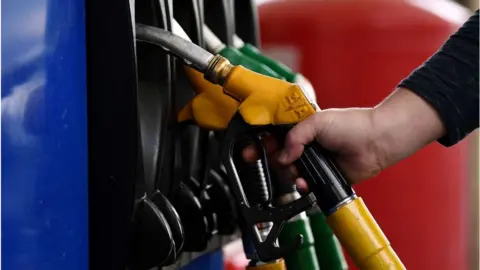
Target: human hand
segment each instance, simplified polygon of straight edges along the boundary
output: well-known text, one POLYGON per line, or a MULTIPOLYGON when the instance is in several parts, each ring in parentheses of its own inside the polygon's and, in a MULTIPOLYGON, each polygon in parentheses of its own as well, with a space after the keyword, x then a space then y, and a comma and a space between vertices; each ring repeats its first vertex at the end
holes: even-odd
MULTIPOLYGON (((285 142, 284 149, 278 149, 278 144, 271 136, 264 138, 263 143, 268 155, 276 161, 272 164, 278 168, 289 168, 291 172, 297 173, 292 163, 299 158, 303 152, 305 146, 314 140, 327 150, 333 153, 332 157, 350 183, 354 184, 377 175, 385 167, 384 152, 381 147, 377 142, 379 134, 376 130, 373 119, 373 109, 368 108, 350 108, 348 109, 331 109, 320 112, 297 124, 287 135, 285 142)), ((258 158, 256 151, 254 147, 249 147, 244 150, 243 154, 246 161, 252 161, 258 158)), ((298 188, 305 188, 305 182, 298 178, 297 183, 298 188)))
MULTIPOLYGON (((322 111, 297 124, 287 135, 284 147, 281 151, 277 148, 277 144, 271 137, 264 140, 265 147, 269 155, 275 159, 274 166, 288 168, 295 173, 293 162, 299 158, 303 152, 304 146, 314 140, 327 150, 333 153, 332 157, 350 184, 355 184, 376 175, 386 168, 409 156, 425 146, 445 135, 445 128, 436 110, 426 101, 408 89, 399 88, 377 106, 373 108, 362 108, 330 109, 322 111)), ((254 147, 245 148, 243 155, 246 161, 252 161, 258 158, 254 147)), ((305 186, 305 182, 299 181, 297 185, 305 186)))

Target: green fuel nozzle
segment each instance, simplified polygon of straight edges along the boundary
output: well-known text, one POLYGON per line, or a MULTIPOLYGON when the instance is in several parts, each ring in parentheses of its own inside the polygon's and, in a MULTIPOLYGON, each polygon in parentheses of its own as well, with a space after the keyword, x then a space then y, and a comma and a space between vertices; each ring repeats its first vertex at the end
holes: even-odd
POLYGON ((289 82, 296 83, 301 86, 305 93, 309 95, 312 100, 316 100, 316 95, 312 85, 302 74, 296 73, 284 64, 269 57, 263 54, 259 49, 252 45, 244 42, 241 38, 234 34, 233 39, 233 47, 234 47, 243 54, 262 63, 270 68, 289 82))
POLYGON ((316 255, 321 269, 342 270, 348 269, 348 265, 344 256, 342 248, 337 238, 327 223, 326 217, 316 205, 306 212, 311 226, 315 244, 316 255))
POLYGON ((286 79, 280 75, 272 69, 266 65, 250 57, 245 55, 240 51, 233 47, 229 47, 224 44, 206 25, 203 26, 204 38, 207 50, 213 53, 218 54, 226 58, 234 65, 241 65, 246 68, 261 74, 272 77, 280 79, 286 79))
MULTIPOLYGON (((319 264, 315 249, 315 241, 310 222, 305 212, 302 212, 286 222, 279 236, 279 242, 280 246, 290 244, 299 235, 303 235, 303 242, 298 249, 291 253, 284 256, 285 262, 287 269, 310 270, 315 270, 322 269, 319 264)), ((278 180, 274 185, 275 203, 279 205, 284 205, 292 202, 300 198, 300 195, 297 191, 295 185, 287 184, 289 181, 278 180)))

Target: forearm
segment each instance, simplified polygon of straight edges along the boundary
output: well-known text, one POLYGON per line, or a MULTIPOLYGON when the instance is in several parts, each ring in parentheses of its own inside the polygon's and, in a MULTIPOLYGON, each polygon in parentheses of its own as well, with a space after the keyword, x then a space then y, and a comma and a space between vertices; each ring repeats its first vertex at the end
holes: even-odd
POLYGON ((408 156, 428 144, 436 140, 446 146, 452 146, 479 126, 478 109, 479 98, 478 91, 479 87, 478 40, 478 9, 473 16, 454 34, 447 41, 439 50, 422 65, 400 83, 397 90, 374 109, 374 122, 379 136, 377 140, 385 160, 385 166, 391 165, 408 156))
POLYGON ((438 51, 400 83, 398 87, 407 88, 428 102, 438 113, 445 127, 445 135, 437 141, 445 146, 453 146, 478 127, 479 123, 479 36, 479 14, 477 10, 474 14, 456 33, 452 35, 438 51))
POLYGON ((428 144, 444 136, 445 130, 443 123, 438 113, 431 105, 418 95, 407 89, 400 88, 395 91, 387 98, 373 109, 373 127, 377 135, 376 142, 381 153, 384 167, 392 165, 412 154, 428 144))

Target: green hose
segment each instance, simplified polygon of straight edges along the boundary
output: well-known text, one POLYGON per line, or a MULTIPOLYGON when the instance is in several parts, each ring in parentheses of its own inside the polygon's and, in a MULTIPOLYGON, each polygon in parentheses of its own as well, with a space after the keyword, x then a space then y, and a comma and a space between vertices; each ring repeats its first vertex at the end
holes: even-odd
POLYGON ((342 248, 338 240, 326 222, 326 218, 324 214, 316 208, 315 208, 310 211, 307 214, 309 218, 315 242, 315 248, 318 261, 321 269, 336 270, 343 270, 348 269, 347 263, 343 254, 342 248))

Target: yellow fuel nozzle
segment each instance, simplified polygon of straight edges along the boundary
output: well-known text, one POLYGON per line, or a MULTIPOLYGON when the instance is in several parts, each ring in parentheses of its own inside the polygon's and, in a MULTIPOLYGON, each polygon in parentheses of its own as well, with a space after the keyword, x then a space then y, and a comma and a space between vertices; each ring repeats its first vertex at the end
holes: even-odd
MULTIPOLYGON (((270 125, 285 125, 298 123, 320 110, 314 101, 309 100, 298 85, 263 75, 249 70, 240 66, 233 66, 224 58, 217 55, 211 61, 208 69, 203 78, 201 73, 192 70, 190 75, 193 83, 199 91, 199 95, 190 103, 191 115, 201 126, 225 129, 238 109, 245 122, 253 126, 270 125), (223 89, 219 86, 213 84, 222 85, 223 89)), ((308 145, 297 166, 314 193, 320 199, 319 206, 327 216, 327 222, 357 266, 364 270, 401 269, 405 268, 378 225, 360 198, 355 193, 329 158, 327 153, 316 144, 308 145)))
POLYGON ((238 110, 246 122, 252 125, 266 125, 293 124, 303 120, 317 111, 318 107, 315 102, 308 99, 300 87, 296 84, 257 73, 240 66, 234 66, 221 56, 217 55, 210 61, 208 70, 205 74, 205 78, 213 83, 223 85, 225 93, 241 103, 238 110))
POLYGON ((220 56, 220 60, 205 77, 199 72, 189 67, 184 67, 190 81, 198 93, 187 106, 182 109, 178 117, 179 121, 193 120, 202 127, 214 130, 224 130, 238 109, 246 122, 252 125, 287 124, 294 124, 308 117, 316 112, 316 104, 308 100, 299 86, 294 84, 257 73, 240 66, 233 66, 224 58, 220 56), (224 89, 218 84, 224 85, 224 89))
POLYGON ((318 107, 315 103, 307 99, 302 90, 298 85, 257 73, 243 67, 231 65, 227 59, 217 55, 211 62, 211 67, 204 77, 200 72, 188 67, 184 67, 189 78, 198 95, 179 113, 178 121, 193 120, 202 127, 214 130, 224 130, 238 109, 246 122, 252 125, 287 124, 294 124, 315 113, 318 107))

